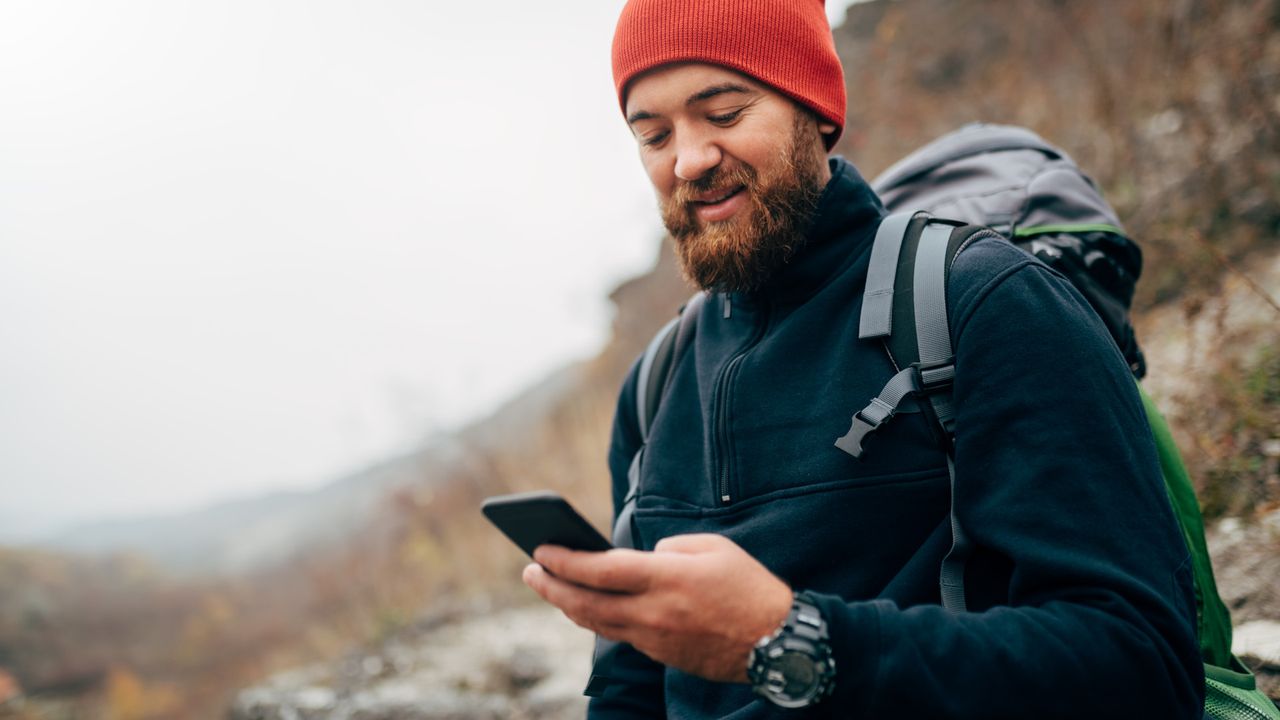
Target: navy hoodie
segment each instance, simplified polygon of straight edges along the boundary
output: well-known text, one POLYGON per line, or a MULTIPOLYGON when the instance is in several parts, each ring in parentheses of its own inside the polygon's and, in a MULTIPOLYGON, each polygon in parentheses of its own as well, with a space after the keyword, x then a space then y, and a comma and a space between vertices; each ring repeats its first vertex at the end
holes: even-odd
MULTIPOLYGON (((947 289, 956 359, 956 515, 974 547, 966 572, 967 612, 951 614, 940 606, 939 567, 950 545, 946 462, 922 413, 904 411, 868 440, 863 458, 855 459, 832 444, 849 429, 851 415, 876 395, 895 370, 881 344, 857 339, 870 248, 884 208, 853 166, 837 157, 803 249, 757 293, 709 296, 701 309, 694 342, 681 358, 653 423, 635 514, 638 548, 651 549, 662 537, 693 532, 717 532, 735 541, 795 589, 815 592, 829 627, 837 671, 834 694, 808 710, 789 711, 774 707, 743 684, 714 683, 657 664, 624 645, 613 670, 622 681, 590 705, 589 718, 743 718, 1200 718, 1204 683, 1196 639, 1189 555, 1171 511, 1135 382, 1099 319, 1066 280, 1009 244, 991 239, 976 242, 957 257, 947 289)), ((635 367, 622 387, 609 457, 616 508, 627 491, 627 469, 641 441, 635 418, 635 367)))

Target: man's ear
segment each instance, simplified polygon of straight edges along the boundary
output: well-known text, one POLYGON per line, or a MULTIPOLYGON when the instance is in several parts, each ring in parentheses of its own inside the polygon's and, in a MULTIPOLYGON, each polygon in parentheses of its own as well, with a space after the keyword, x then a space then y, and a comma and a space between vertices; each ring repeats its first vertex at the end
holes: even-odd
POLYGON ((824 136, 832 134, 836 132, 837 128, 835 124, 827 122, 819 122, 818 127, 819 133, 824 136))

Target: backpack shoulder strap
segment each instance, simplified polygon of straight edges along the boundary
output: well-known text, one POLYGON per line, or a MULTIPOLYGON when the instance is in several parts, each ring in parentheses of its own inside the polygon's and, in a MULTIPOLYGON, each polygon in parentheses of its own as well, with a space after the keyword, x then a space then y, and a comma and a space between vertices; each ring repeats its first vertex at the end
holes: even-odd
POLYGON ((677 317, 671 319, 653 338, 643 354, 638 372, 635 403, 642 444, 648 441, 649 430, 670 377, 679 348, 686 344, 692 333, 699 307, 705 299, 705 293, 697 293, 680 310, 677 317))
POLYGON ((628 472, 628 492, 615 520, 613 542, 616 547, 634 548, 631 526, 631 518, 639 488, 640 465, 649 437, 651 426, 671 377, 676 361, 692 338, 700 308, 705 299, 705 293, 697 293, 681 309, 678 316, 667 323, 650 342, 641 360, 637 378, 635 405, 642 442, 633 456, 628 472))
POLYGON ((862 456, 864 438, 892 419, 905 396, 922 396, 929 401, 920 405, 945 452, 952 496, 949 518, 953 545, 943 562, 940 575, 940 590, 944 607, 957 612, 965 610, 963 570, 969 553, 969 543, 954 513, 955 476, 953 459, 954 419, 951 396, 955 367, 945 293, 952 261, 961 250, 979 237, 997 235, 987 228, 934 218, 925 213, 891 215, 883 221, 873 248, 860 324, 860 339, 882 339, 898 372, 869 404, 853 416, 850 431, 835 442, 836 446, 856 457, 862 456))
POLYGON ((939 430, 939 439, 949 451, 951 430, 950 387, 955 372, 946 307, 946 283, 951 261, 961 248, 980 235, 996 234, 988 229, 940 219, 920 212, 893 214, 882 221, 872 251, 859 330, 860 339, 883 341, 897 373, 868 405, 853 416, 849 432, 834 443, 854 457, 862 456, 864 439, 895 415, 901 402, 909 395, 929 396, 928 410, 939 430))
POLYGON ((662 386, 672 357, 676 332, 683 314, 672 319, 660 329, 648 345, 641 359, 637 377, 635 396, 636 421, 640 432, 642 445, 647 442, 651 419, 657 408, 662 386))

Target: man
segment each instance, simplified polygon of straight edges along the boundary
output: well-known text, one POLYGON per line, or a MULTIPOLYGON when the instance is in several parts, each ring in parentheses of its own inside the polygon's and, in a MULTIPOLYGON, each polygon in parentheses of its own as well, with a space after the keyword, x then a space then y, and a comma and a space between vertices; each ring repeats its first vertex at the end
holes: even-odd
MULTIPOLYGON (((1168 505, 1143 412, 1128 370, 1097 319, 1065 280, 1005 243, 980 240, 957 258, 947 290, 957 361, 954 511, 974 546, 965 573, 967 612, 952 613, 939 606, 939 566, 950 545, 947 461, 922 414, 906 412, 880 432, 861 460, 832 446, 857 411, 895 372, 882 346, 856 339, 870 248, 884 209, 854 168, 841 158, 825 159, 844 126, 844 81, 820 0, 629 0, 614 35, 614 73, 620 102, 687 276, 706 291, 692 345, 680 356, 646 446, 634 519, 636 548, 592 554, 544 545, 523 575, 526 583, 580 625, 621 643, 612 661, 612 686, 590 704, 590 717, 782 717, 791 706, 812 717, 996 718, 1001 717, 1200 717, 1203 702, 1188 555, 1168 505)), ((630 461, 638 450, 634 367, 623 386, 609 459, 616 507, 622 507, 630 461)))

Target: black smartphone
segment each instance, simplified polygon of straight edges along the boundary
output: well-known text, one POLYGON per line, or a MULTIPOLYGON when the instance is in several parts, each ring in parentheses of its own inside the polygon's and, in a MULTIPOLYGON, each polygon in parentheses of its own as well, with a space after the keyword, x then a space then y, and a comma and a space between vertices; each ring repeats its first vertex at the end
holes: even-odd
POLYGON ((538 545, 553 544, 576 550, 601 551, 611 549, 612 545, 560 495, 552 491, 537 491, 490 497, 482 502, 482 513, 510 539, 531 556, 538 545))

